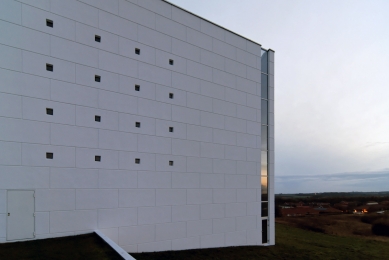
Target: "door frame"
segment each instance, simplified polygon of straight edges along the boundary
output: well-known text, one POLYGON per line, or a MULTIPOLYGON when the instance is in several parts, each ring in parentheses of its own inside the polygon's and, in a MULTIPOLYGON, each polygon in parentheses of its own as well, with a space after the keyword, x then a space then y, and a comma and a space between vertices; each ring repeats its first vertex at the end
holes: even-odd
POLYGON ((5 225, 6 231, 6 242, 10 242, 25 241, 32 240, 36 239, 36 207, 35 198, 36 190, 34 189, 6 189, 6 211, 7 209, 6 216, 6 227, 5 225), (9 211, 8 194, 9 191, 31 191, 33 192, 34 204, 34 209, 33 216, 34 220, 33 227, 34 227, 33 238, 19 239, 8 240, 8 215, 9 211))

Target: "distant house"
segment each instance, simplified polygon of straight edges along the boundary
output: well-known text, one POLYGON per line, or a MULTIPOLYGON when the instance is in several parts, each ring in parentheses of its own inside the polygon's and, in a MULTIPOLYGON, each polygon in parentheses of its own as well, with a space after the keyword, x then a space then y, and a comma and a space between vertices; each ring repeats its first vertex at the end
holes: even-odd
POLYGON ((353 213, 356 214, 361 214, 368 213, 369 211, 369 206, 367 205, 361 205, 363 206, 359 206, 354 209, 353 213))
POLYGON ((389 209, 389 201, 384 201, 380 203, 375 202, 371 201, 372 202, 369 202, 364 205, 354 208, 353 214, 359 214, 368 213, 377 212, 389 209))

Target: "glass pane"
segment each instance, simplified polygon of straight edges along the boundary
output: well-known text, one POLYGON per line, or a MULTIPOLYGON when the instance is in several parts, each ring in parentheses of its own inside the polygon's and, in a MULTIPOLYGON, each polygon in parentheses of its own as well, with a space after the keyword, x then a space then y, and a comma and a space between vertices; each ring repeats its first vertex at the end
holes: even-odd
POLYGON ((268 175, 268 164, 267 151, 262 151, 261 154, 261 175, 266 176, 268 175))
POLYGON ((268 243, 268 231, 267 224, 268 226, 268 221, 269 220, 266 219, 262 220, 262 244, 264 244, 268 243))
POLYGON ((268 127, 266 125, 262 125, 261 128, 261 150, 263 151, 267 151, 268 149, 268 127))
POLYGON ((268 99, 268 76, 265 74, 261 74, 261 98, 266 99, 268 99))
POLYGON ((262 99, 261 102, 261 124, 266 125, 268 124, 268 101, 262 99))
POLYGON ((263 217, 267 217, 268 215, 268 203, 266 202, 261 203, 262 206, 261 207, 261 216, 263 217))
POLYGON ((261 177, 261 200, 262 202, 267 201, 268 201, 268 178, 266 177, 261 177))
POLYGON ((268 54, 267 52, 263 52, 261 55, 261 71, 265 73, 268 73, 268 54))

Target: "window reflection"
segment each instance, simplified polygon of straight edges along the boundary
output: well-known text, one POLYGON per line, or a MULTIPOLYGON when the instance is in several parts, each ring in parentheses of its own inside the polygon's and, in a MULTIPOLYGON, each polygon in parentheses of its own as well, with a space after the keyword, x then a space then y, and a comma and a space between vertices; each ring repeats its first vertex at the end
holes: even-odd
POLYGON ((268 101, 262 99, 261 102, 261 121, 262 125, 267 125, 268 123, 268 101))
POLYGON ((261 150, 264 151, 268 150, 268 127, 266 125, 262 125, 261 128, 261 150))
POLYGON ((264 74, 261 74, 261 98, 266 99, 268 99, 268 76, 264 74))
POLYGON ((261 179, 261 200, 262 202, 267 201, 268 201, 268 177, 266 177, 262 176, 261 179))
POLYGON ((267 217, 268 215, 268 202, 264 202, 262 203, 261 204, 261 216, 263 217, 267 217))
POLYGON ((262 53, 261 51, 261 71, 265 73, 268 73, 268 54, 266 51, 262 53))
POLYGON ((268 164, 267 151, 261 151, 261 175, 267 176, 268 174, 268 164))

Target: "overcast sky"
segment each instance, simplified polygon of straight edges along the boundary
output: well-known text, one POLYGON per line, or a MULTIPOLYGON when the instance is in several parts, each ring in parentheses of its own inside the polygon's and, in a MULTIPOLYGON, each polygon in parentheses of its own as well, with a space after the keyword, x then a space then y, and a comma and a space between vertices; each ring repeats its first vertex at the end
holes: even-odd
POLYGON ((259 43, 264 47, 275 50, 275 156, 276 193, 340 191, 376 191, 389 190, 389 1, 381 0, 208 0, 168 0, 179 6, 259 43))

